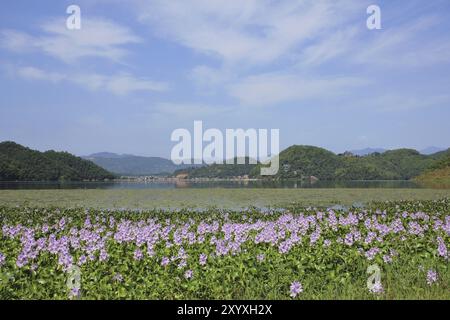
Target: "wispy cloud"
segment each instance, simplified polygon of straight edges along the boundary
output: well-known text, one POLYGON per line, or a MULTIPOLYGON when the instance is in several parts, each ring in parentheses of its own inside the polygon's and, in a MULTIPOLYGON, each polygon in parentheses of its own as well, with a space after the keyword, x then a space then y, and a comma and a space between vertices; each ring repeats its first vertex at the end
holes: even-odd
POLYGON ((186 119, 194 119, 206 117, 215 116, 228 112, 229 112, 234 108, 224 106, 210 105, 205 104, 183 103, 163 102, 158 104, 157 104, 153 111, 174 117, 186 119))
POLYGON ((386 113, 412 111, 419 109, 439 108, 444 109, 450 105, 450 94, 444 94, 422 93, 421 94, 413 93, 407 94, 396 92, 398 93, 388 93, 372 97, 372 98, 358 103, 359 106, 369 108, 376 111, 386 113))
POLYGON ((315 37, 324 31, 338 24, 346 10, 360 7, 354 4, 350 5, 347 1, 324 1, 320 0, 290 1, 271 1, 249 0, 244 2, 240 1, 218 0, 214 1, 202 0, 183 1, 179 0, 168 1, 162 0, 152 0, 150 1, 140 1, 138 6, 139 18, 143 23, 149 24, 157 35, 168 38, 190 48, 203 53, 218 57, 227 63, 265 64, 285 56, 295 47, 315 37))
POLYGON ((367 42, 362 43, 357 51, 354 43, 349 49, 356 53, 352 55, 353 63, 373 64, 385 68, 390 68, 394 66, 407 67, 412 67, 432 65, 450 62, 450 35, 442 37, 429 37, 430 33, 434 33, 437 28, 443 28, 443 18, 438 15, 433 14, 412 19, 403 24, 384 29, 378 36, 367 42))
POLYGON ((65 19, 54 19, 39 26, 42 35, 31 35, 27 33, 15 30, 6 29, 1 31, 0 36, 0 45, 5 48, 17 52, 25 53, 28 52, 40 52, 68 63, 87 57, 97 57, 104 58, 115 61, 120 61, 128 52, 123 46, 143 41, 128 28, 107 20, 99 18, 84 18, 81 30, 72 30, 66 29, 65 19))
POLYGON ((285 102, 299 101, 311 98, 322 99, 328 99, 335 96, 345 94, 347 90, 369 83, 365 79, 350 77, 332 77, 326 78, 312 77, 306 78, 293 74, 283 74, 273 73, 247 77, 240 82, 231 86, 229 91, 232 96, 238 99, 242 105, 260 106, 273 105, 285 102))
POLYGON ((157 82, 146 79, 137 78, 129 74, 117 74, 109 76, 93 73, 81 73, 70 75, 55 72, 51 72, 29 66, 27 67, 20 67, 16 69, 16 73, 18 76, 27 80, 38 80, 54 82, 54 83, 65 82, 72 83, 93 91, 102 90, 110 92, 116 95, 126 95, 138 91, 147 91, 160 92, 168 90, 168 85, 161 82, 157 82))
POLYGON ((299 65, 302 67, 312 67, 317 66, 351 51, 357 36, 360 31, 357 27, 348 27, 322 37, 311 45, 307 46, 299 56, 299 65))

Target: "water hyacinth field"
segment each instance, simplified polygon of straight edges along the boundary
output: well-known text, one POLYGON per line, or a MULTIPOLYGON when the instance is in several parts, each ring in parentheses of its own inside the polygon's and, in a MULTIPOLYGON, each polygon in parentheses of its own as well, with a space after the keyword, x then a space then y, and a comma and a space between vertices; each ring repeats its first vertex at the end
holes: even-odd
POLYGON ((449 245, 450 241, 450 199, 442 200, 382 202, 352 207, 319 208, 294 206, 277 209, 253 209, 237 210, 211 209, 200 211, 185 209, 175 211, 153 210, 146 211, 118 210, 11 207, 0 208, 0 299, 407 299, 450 299, 449 245))

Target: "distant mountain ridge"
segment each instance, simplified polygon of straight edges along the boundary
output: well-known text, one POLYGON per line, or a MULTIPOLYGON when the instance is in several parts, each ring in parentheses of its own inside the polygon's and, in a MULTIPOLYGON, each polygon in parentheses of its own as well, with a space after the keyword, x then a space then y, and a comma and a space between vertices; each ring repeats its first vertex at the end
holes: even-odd
POLYGON ((88 158, 86 159, 93 158, 123 158, 129 156, 133 156, 131 155, 123 154, 119 154, 108 152, 98 152, 100 153, 95 153, 88 156, 84 156, 83 158, 88 158))
POLYGON ((91 161, 103 168, 116 174, 124 176, 142 176, 166 174, 171 174, 177 170, 194 167, 198 167, 200 165, 176 165, 170 160, 160 157, 150 157, 138 156, 127 154, 119 154, 107 152, 102 152, 98 153, 95 153, 88 156, 84 156, 83 158, 91 161))
POLYGON ((72 181, 91 180, 102 180, 116 178, 113 174, 91 162, 66 152, 57 152, 52 150, 44 152, 36 151, 13 142, 7 141, 0 143, 0 181, 47 181, 68 180, 72 181))
MULTIPOLYGON (((347 151, 355 155, 362 156, 371 155, 369 154, 378 153, 383 153, 387 151, 388 151, 388 149, 382 148, 370 148, 369 146, 369 148, 353 150, 347 151)), ((437 147, 433 146, 430 146, 425 148, 417 151, 422 154, 425 155, 431 155, 436 153, 439 152, 447 150, 446 148, 437 147)))
POLYGON ((447 150, 444 148, 437 147, 433 146, 431 146, 426 148, 425 148, 421 150, 420 151, 421 154, 428 155, 434 154, 439 152, 447 150))

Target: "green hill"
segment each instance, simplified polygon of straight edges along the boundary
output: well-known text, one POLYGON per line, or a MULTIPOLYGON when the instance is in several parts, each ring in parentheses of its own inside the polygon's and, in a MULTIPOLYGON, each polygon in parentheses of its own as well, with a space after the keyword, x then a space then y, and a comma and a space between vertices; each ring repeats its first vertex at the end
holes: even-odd
POLYGON ((182 173, 187 173, 189 176, 189 178, 229 178, 241 176, 250 175, 250 172, 258 165, 249 163, 249 159, 247 156, 245 159, 245 164, 237 164, 237 158, 233 159, 234 164, 213 164, 208 166, 204 166, 197 168, 188 168, 184 169, 176 170, 173 175, 175 176, 182 173))
POLYGON ((52 151, 42 152, 36 151, 12 142, 2 142, 0 145, 0 181, 46 181, 69 180, 73 181, 90 180, 101 180, 114 178, 114 175, 93 163, 66 152, 58 152, 52 151))
POLYGON ((450 149, 438 155, 439 160, 432 166, 427 170, 417 177, 415 179, 416 181, 428 183, 439 183, 450 184, 450 149))
POLYGON ((343 157, 344 162, 344 166, 335 173, 336 179, 349 180, 408 180, 418 175, 431 166, 436 160, 429 156, 420 154, 418 151, 410 149, 399 149, 383 152, 385 153, 375 153, 361 157, 343 157))
MULTIPOLYGON (((343 166, 343 159, 331 152, 322 148, 310 146, 303 146, 295 145, 286 149, 280 153, 280 168, 276 178, 286 179, 287 178, 302 178, 310 176, 314 176, 321 180, 331 180, 335 178, 335 173, 337 169, 343 166)), ((252 171, 252 175, 259 175, 259 166, 252 171)))
MULTIPOLYGON (((429 155, 424 155, 413 149, 401 149, 386 151, 382 153, 375 152, 365 156, 359 156, 347 153, 337 155, 330 151, 318 147, 293 145, 280 153, 280 168, 278 174, 267 178, 278 179, 309 179, 312 175, 320 180, 409 180, 419 175, 444 158, 450 151, 444 151, 429 155)), ((220 178, 248 175, 252 177, 259 177, 261 165, 213 165, 195 169, 185 170, 191 178, 199 177, 220 178)))

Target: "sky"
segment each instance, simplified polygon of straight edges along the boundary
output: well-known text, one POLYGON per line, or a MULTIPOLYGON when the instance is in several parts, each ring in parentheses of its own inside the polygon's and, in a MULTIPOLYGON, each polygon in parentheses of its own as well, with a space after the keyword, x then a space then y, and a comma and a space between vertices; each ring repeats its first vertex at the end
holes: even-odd
POLYGON ((420 149, 430 146, 450 147, 450 0, 419 1, 313 0, 286 1, 258 0, 107 0, 48 0, 42 1, 10 0, 0 3, 0 141, 11 140, 37 150, 62 150, 81 155, 104 151, 139 155, 168 157, 175 143, 170 140, 171 133, 178 128, 193 130, 194 120, 202 120, 204 128, 232 129, 243 128, 279 129, 281 150, 293 144, 316 145, 336 152, 369 147, 397 148, 404 147, 420 149), (81 8, 81 30, 68 30, 66 8, 73 3, 81 8), (366 25, 368 5, 377 4, 381 10, 381 29, 369 30, 366 25))

